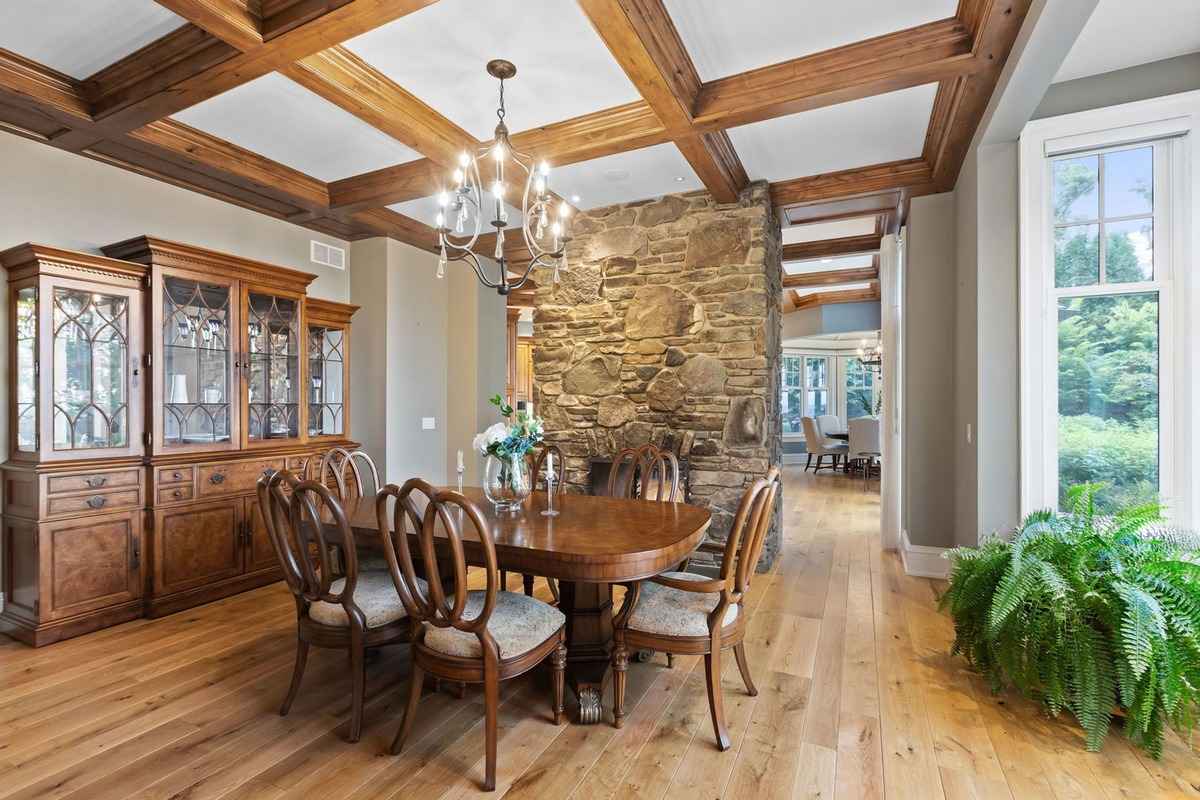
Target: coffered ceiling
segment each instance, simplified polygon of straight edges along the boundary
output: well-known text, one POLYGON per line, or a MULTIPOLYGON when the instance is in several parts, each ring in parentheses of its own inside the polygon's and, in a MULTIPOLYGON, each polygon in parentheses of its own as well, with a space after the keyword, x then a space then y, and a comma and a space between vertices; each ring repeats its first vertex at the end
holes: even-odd
POLYGON ((482 70, 489 58, 506 57, 518 65, 518 76, 505 87, 516 145, 555 166, 552 188, 582 209, 702 188, 729 202, 752 180, 767 180, 785 222, 872 219, 875 234, 898 223, 909 196, 950 188, 1031 0, 840 0, 738 0, 505 0, 97 0, 68 4, 12 0, 0 5, 0 128, 347 239, 387 235, 430 250, 435 243, 432 202, 459 150, 488 140, 495 122, 496 84, 482 70))

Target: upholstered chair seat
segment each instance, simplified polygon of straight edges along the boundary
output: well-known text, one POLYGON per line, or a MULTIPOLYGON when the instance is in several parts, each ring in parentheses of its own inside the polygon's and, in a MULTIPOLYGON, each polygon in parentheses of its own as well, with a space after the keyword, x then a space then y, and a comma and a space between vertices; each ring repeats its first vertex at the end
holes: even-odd
MULTIPOLYGON (((685 591, 647 581, 642 587, 640 598, 629 618, 628 628, 643 632, 673 636, 689 636, 704 637, 709 635, 708 616, 716 607, 720 600, 721 592, 701 593, 685 591)), ((681 580, 700 581, 709 580, 706 576, 685 572, 665 572, 662 577, 681 580)), ((736 620, 740 605, 731 603, 726 609, 721 627, 730 625, 736 620)))
MULTIPOLYGON (((518 593, 504 591, 497 594, 495 607, 486 627, 498 646, 500 660, 515 658, 541 645, 565 624, 565 615, 556 608, 539 600, 518 593)), ((482 652, 479 637, 474 633, 451 627, 442 628, 426 623, 427 628, 423 642, 426 647, 442 654, 467 658, 481 658, 482 652)), ((486 591, 469 591, 463 617, 467 620, 478 617, 486 597, 486 591)))
MULTIPOLYGON (((390 574, 385 571, 372 570, 359 572, 354 589, 354 602, 363 613, 367 629, 378 628, 396 621, 407 615, 401 600, 397 593, 390 574)), ((349 627, 349 618, 342 604, 322 601, 316 601, 309 606, 309 618, 315 622, 325 625, 337 627, 349 627)), ((340 594, 345 585, 345 578, 339 578, 331 583, 330 590, 332 594, 340 594)))

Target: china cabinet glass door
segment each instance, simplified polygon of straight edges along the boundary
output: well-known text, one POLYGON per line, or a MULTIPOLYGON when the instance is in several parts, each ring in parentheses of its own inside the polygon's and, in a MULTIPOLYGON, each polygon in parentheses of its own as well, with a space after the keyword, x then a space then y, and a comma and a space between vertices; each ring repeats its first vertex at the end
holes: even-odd
POLYGON ((309 437, 326 436, 339 436, 344 434, 345 346, 345 330, 338 328, 311 324, 308 328, 309 391, 308 432, 309 437))
POLYGON ((36 286, 25 286, 14 291, 15 303, 15 332, 14 336, 15 354, 15 449, 20 452, 35 452, 38 448, 38 379, 37 352, 38 310, 37 306, 38 294, 36 286))
POLYGON ((52 290, 53 394, 52 417, 53 447, 56 451, 113 448, 123 448, 129 446, 130 387, 129 332, 129 297, 55 285, 52 290))
POLYGON ((246 359, 248 399, 247 404, 247 437, 249 441, 298 438, 300 434, 299 410, 300 376, 300 300, 293 298, 251 292, 246 294, 246 359))
POLYGON ((232 437, 231 419, 235 394, 231 381, 232 341, 232 286, 167 274, 162 280, 162 421, 164 446, 229 444, 232 437))

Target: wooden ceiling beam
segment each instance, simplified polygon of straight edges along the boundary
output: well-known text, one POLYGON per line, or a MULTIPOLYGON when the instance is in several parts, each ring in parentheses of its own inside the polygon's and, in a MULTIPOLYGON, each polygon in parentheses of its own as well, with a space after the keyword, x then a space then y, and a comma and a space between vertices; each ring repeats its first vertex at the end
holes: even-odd
POLYGON ((723 78, 701 85, 695 104, 693 122, 697 129, 710 130, 746 124, 977 72, 985 66, 972 52, 972 35, 958 19, 950 18, 723 78))
POLYGON ((879 279, 878 267, 868 267, 785 275, 783 281, 783 288, 800 288, 818 286, 833 286, 874 281, 879 279))
MULTIPOLYGON (((366 32, 431 4, 434 0, 343 0, 337 3, 302 4, 310 11, 304 22, 263 40, 262 44, 209 65, 192 64, 163 80, 162 74, 154 73, 115 92, 99 87, 100 94, 109 98, 108 103, 93 110, 95 120, 114 132, 126 132, 170 115, 366 32), (324 7, 325 12, 312 17, 311 10, 324 7)), ((275 32, 277 28, 270 18, 265 18, 262 30, 275 32)), ((138 52, 154 51, 156 42, 138 52)), ((297 5, 278 13, 293 13, 297 5)))
POLYGON ((773 203, 778 208, 890 191, 904 187, 919 187, 931 184, 933 179, 931 167, 922 157, 810 176, 772 183, 770 187, 773 203))
POLYGON ((975 132, 981 122, 1016 38, 1032 4, 1032 0, 960 0, 958 15, 973 36, 973 57, 984 67, 976 72, 943 82, 939 89, 926 140, 926 157, 932 169, 934 191, 948 191, 953 188, 975 132))
POLYGON ((749 180, 725 131, 696 131, 693 125, 693 109, 701 89, 701 80, 661 0, 579 0, 580 6, 616 60, 665 127, 692 168, 718 202, 734 202, 749 180))
MULTIPOLYGON (((660 121, 642 100, 621 106, 513 134, 511 138, 514 147, 558 167, 670 141, 660 121)), ((446 170, 428 157, 335 181, 330 184, 331 203, 334 208, 349 211, 397 203, 432 195, 445 186, 446 170)))
POLYGON ((281 67, 280 72, 289 78, 433 161, 444 166, 453 164, 459 152, 478 147, 480 143, 466 131, 402 88, 381 72, 344 47, 335 46, 281 67))
POLYGON ((879 286, 876 282, 871 288, 826 292, 817 292, 800 296, 794 303, 795 310, 837 304, 878 301, 881 296, 879 286))
POLYGON ((786 262, 838 257, 866 253, 877 252, 881 245, 881 235, 876 233, 862 235, 783 245, 782 260, 786 262))
POLYGON ((263 45, 262 24, 260 17, 261 9, 257 0, 154 0, 160 5, 240 51, 248 51, 263 45))

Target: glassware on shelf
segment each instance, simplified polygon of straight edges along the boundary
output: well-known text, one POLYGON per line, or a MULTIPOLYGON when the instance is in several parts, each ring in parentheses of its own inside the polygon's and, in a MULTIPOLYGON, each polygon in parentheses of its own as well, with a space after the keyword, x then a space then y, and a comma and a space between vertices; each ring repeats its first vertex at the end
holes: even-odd
POLYGON ((232 308, 231 287, 168 275, 163 282, 162 313, 164 402, 163 411, 163 443, 169 445, 224 443, 231 441, 230 418, 232 410, 228 388, 231 362, 229 335, 229 316, 232 308))

